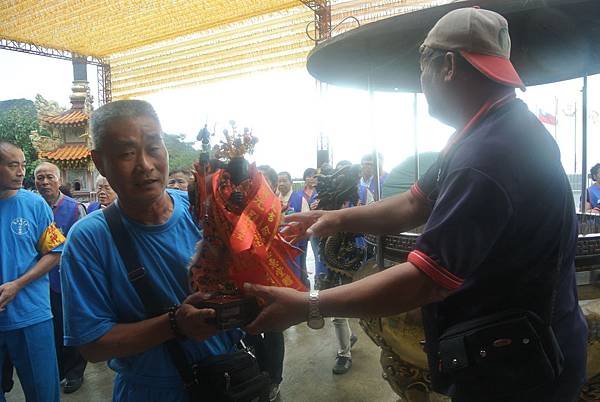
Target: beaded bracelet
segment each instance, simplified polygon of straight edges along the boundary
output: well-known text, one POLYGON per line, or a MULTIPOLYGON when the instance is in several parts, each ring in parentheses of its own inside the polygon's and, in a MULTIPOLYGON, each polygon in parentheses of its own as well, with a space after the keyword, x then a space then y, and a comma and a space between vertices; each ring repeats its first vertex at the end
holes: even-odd
POLYGON ((172 331, 177 339, 181 339, 185 337, 184 336, 181 332, 178 326, 176 318, 176 313, 180 306, 181 305, 175 305, 171 307, 170 307, 168 311, 169 324, 172 331))

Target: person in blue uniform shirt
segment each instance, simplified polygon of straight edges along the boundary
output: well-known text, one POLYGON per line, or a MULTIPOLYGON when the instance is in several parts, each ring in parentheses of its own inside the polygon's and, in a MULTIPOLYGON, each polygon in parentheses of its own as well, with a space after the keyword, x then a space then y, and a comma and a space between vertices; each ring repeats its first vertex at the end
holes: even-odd
MULTIPOLYGON (((333 211, 313 211, 286 217, 308 228, 307 234, 326 235, 340 231, 387 234, 401 232, 425 224, 424 229, 407 261, 353 283, 311 295, 287 289, 247 285, 247 292, 272 301, 247 330, 281 329, 305 320, 316 328, 322 316, 370 317, 392 315, 421 307, 433 390, 452 396, 452 401, 553 402, 575 402, 585 379, 587 336, 586 321, 578 304, 574 263, 577 238, 577 222, 572 192, 562 165, 558 145, 537 118, 516 95, 515 88, 525 88, 510 60, 510 40, 507 19, 494 12, 474 7, 454 10, 442 17, 428 34, 421 48, 421 85, 432 116, 457 129, 437 161, 410 191, 364 206, 333 211), (551 327, 564 357, 563 369, 536 382, 524 383, 524 391, 496 381, 494 370, 479 372, 491 389, 504 389, 504 395, 490 391, 483 397, 471 398, 478 390, 479 383, 456 380, 440 369, 439 337, 450 327, 514 309, 528 310, 543 318, 551 327), (539 208, 539 199, 545 200, 543 208, 539 208)), ((521 367, 502 368, 507 377, 521 367)), ((519 380, 533 380, 534 376, 520 375, 519 380)))
MULTIPOLYGON (((63 327, 62 300, 60 282, 60 266, 58 265, 49 272, 51 309, 54 319, 54 333, 60 380, 65 393, 72 393, 78 390, 82 385, 85 368, 87 363, 76 348, 63 346, 63 327)), ((74 223, 86 215, 86 211, 82 204, 60 191, 61 183, 60 169, 54 164, 47 162, 42 162, 34 170, 34 180, 37 191, 44 199, 52 209, 55 223, 65 237, 74 223)))
MULTIPOLYGON (((309 211, 315 208, 318 200, 318 195, 316 189, 316 176, 317 170, 313 168, 307 168, 303 173, 303 179, 305 183, 303 188, 292 192, 288 200, 286 214, 296 213, 309 211)), ((305 284, 308 288, 310 286, 307 269, 306 256, 309 242, 305 239, 293 244, 302 250, 302 253, 298 256, 296 265, 294 265, 295 273, 305 284)), ((311 238, 311 245, 315 259, 315 266, 316 274, 322 271, 318 254, 318 247, 314 246, 311 238)))
MULTIPOLYGON (((10 359, 16 368, 27 401, 60 401, 59 377, 54 342, 52 315, 50 303, 48 272, 58 264, 64 237, 53 221, 52 211, 42 197, 22 188, 25 171, 25 159, 22 150, 9 142, 0 141, 0 362, 0 366, 4 366, 6 360, 10 359)), ((5 400, 3 391, 0 395, 0 402, 5 400)))
POLYGON ((106 208, 108 206, 116 199, 116 195, 114 191, 104 176, 99 175, 96 179, 96 193, 97 201, 91 202, 87 207, 87 213, 90 213, 100 209, 106 208))
POLYGON ((113 390, 113 401, 183 402, 188 400, 187 392, 164 342, 182 335, 184 339, 179 341, 184 349, 190 364, 202 361, 205 357, 232 352, 242 333, 238 330, 217 333, 216 327, 205 320, 214 316, 214 310, 194 308, 194 296, 189 296, 187 267, 201 234, 190 212, 187 193, 166 188, 168 173, 168 156, 159 119, 150 103, 137 100, 124 100, 106 104, 94 112, 91 117, 92 157, 97 169, 106 178, 117 195, 116 205, 122 221, 130 235, 137 255, 153 285, 169 303, 164 310, 176 305, 173 322, 169 320, 169 312, 147 319, 143 304, 128 278, 126 269, 113 241, 102 210, 93 212, 72 227, 67 240, 61 264, 61 273, 65 326, 65 345, 78 347, 85 358, 92 362, 106 361, 116 373, 113 390))
POLYGON ((587 212, 600 213, 600 163, 593 166, 590 170, 591 179, 595 182, 586 190, 586 197, 587 195, 585 206, 587 212))
POLYGON ((361 177, 358 185, 359 201, 359 205, 366 205, 379 199, 379 193, 377 187, 377 179, 375 176, 375 165, 377 164, 379 168, 379 188, 382 188, 389 174, 383 170, 383 156, 380 154, 371 153, 362 157, 361 162, 361 177))

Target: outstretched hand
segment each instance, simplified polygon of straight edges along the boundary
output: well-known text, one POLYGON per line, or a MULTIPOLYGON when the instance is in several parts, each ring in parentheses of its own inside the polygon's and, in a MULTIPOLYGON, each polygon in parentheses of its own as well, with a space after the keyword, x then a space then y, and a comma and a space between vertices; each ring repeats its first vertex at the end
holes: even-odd
POLYGON ((208 323, 206 319, 215 318, 215 310, 207 308, 196 308, 198 304, 208 299, 211 295, 201 292, 196 292, 186 298, 177 311, 176 316, 177 326, 185 337, 201 341, 205 340, 215 335, 218 331, 215 324, 208 323))
POLYGON ((252 334, 275 331, 279 332, 299 323, 305 321, 308 317, 308 298, 307 293, 288 288, 284 288, 265 286, 246 283, 244 286, 244 293, 262 299, 266 304, 255 320, 244 329, 252 334))
POLYGON ((295 225, 302 229, 296 229, 296 231, 302 233, 302 238, 307 238, 311 236, 323 237, 332 235, 340 231, 340 225, 341 223, 338 215, 338 211, 330 211, 316 210, 306 212, 293 214, 285 216, 285 223, 292 227, 295 225))

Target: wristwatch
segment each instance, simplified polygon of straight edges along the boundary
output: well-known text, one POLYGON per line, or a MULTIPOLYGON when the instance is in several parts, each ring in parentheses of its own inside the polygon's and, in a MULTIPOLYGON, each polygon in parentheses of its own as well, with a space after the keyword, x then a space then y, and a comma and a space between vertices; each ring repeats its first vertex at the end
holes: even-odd
POLYGON ((324 319, 320 312, 319 305, 319 290, 311 290, 309 293, 309 308, 307 324, 309 328, 314 329, 320 329, 324 327, 324 319))

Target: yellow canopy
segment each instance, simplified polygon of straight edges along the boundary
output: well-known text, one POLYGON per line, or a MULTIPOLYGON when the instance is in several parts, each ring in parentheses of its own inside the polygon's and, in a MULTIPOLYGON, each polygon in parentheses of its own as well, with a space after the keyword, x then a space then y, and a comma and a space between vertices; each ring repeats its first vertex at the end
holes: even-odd
POLYGON ((209 29, 257 16, 298 6, 299 2, 295 0, 218 0, 204 1, 182 0, 0 0, 0 37, 86 55, 101 57, 184 35, 209 29))
MULTIPOLYGON (((314 19, 314 13, 299 0, 84 0, 0 0, 0 38, 9 39, 101 58, 109 62, 111 67, 113 99, 134 97, 172 87, 191 86, 267 70, 299 67, 305 63, 307 53, 315 45, 306 34, 306 30, 314 32, 314 26, 308 26, 314 19)), ((332 26, 351 15, 364 23, 396 14, 416 5, 433 2, 422 0, 333 0, 332 5, 332 26)), ((348 20, 334 32, 339 33, 357 26, 356 22, 348 20)))

